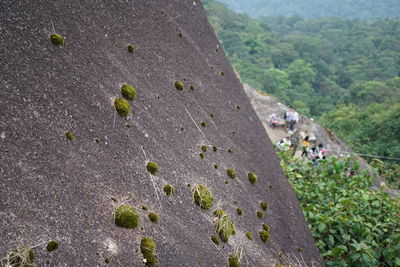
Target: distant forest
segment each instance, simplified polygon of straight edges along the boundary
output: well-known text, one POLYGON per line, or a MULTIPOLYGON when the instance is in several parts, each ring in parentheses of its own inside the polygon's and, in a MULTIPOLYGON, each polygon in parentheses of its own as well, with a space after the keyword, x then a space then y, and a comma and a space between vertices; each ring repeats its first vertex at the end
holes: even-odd
POLYGON ((313 0, 218 0, 221 2, 226 4, 235 11, 246 13, 253 17, 284 15, 286 16, 297 15, 307 18, 331 17, 356 18, 364 20, 368 19, 400 17, 400 4, 399 0, 313 0))
MULTIPOLYGON (((209 19, 224 47, 226 54, 243 81, 274 96, 286 104, 293 106, 302 113, 317 120, 334 131, 357 152, 400 158, 400 19, 384 19, 368 22, 339 18, 304 19, 298 16, 282 17, 265 17, 256 20, 247 15, 234 12, 221 3, 210 0, 201 1, 209 14, 209 19)), ((396 173, 400 176, 400 168, 397 164, 396 173)))

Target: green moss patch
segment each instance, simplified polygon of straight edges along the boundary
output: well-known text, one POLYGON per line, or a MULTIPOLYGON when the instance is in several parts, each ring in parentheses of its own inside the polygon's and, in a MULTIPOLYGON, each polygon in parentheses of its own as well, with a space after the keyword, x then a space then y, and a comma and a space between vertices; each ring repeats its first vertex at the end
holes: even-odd
POLYGON ((227 149, 228 153, 232 153, 233 152, 232 149, 228 149, 228 151, 227 149))
POLYGON ((217 209, 213 211, 213 215, 216 217, 221 217, 226 213, 221 209, 217 209))
POLYGON ((261 211, 257 211, 256 215, 257 213, 257 217, 261 218, 261 220, 264 216, 264 213, 261 211))
POLYGON ((229 267, 240 267, 240 257, 239 253, 235 252, 230 254, 228 259, 229 267))
POLYGON ((238 215, 241 215, 239 216, 243 215, 243 210, 241 208, 237 208, 237 211, 238 215))
POLYGON ((200 153, 199 155, 201 159, 204 159, 205 158, 205 154, 204 153, 200 153))
POLYGON ((216 164, 213 165, 214 169, 218 169, 220 167, 216 164))
POLYGON ((261 201, 260 204, 260 205, 263 210, 267 210, 268 208, 268 204, 265 202, 261 201))
POLYGON ((193 90, 196 88, 192 85, 190 85, 190 89, 193 90))
POLYGON ((254 240, 253 235, 251 232, 246 232, 245 234, 248 239, 250 240, 254 240))
POLYGON ((71 141, 76 139, 75 134, 71 131, 67 131, 66 133, 66 137, 68 140, 72 140, 71 141))
POLYGON ((270 229, 268 225, 266 224, 262 224, 263 230, 268 231, 268 233, 270 229))
POLYGON ((55 45, 59 46, 63 46, 64 44, 64 37, 59 34, 51 34, 50 36, 51 42, 55 45))
POLYGON ((208 151, 208 147, 204 145, 202 147, 201 145, 201 149, 203 152, 207 152, 208 151))
POLYGON ((157 213, 152 212, 148 214, 148 216, 151 222, 158 223, 159 221, 159 217, 157 213))
POLYGON ((139 220, 135 209, 132 207, 128 205, 120 205, 114 210, 115 216, 114 214, 115 223, 117 226, 130 229, 132 228, 136 228, 138 225, 139 220))
POLYGON ((212 206, 213 202, 213 196, 211 192, 210 192, 208 188, 200 184, 195 184, 192 190, 193 192, 193 196, 195 203, 205 210, 209 210, 212 206))
POLYGON ((210 237, 212 238, 211 239, 214 244, 218 245, 219 243, 218 237, 214 235, 210 237))
POLYGON ((152 238, 146 237, 141 240, 140 246, 140 250, 144 258, 144 263, 145 261, 146 266, 155 266, 157 262, 157 259, 155 255, 156 249, 156 245, 152 238))
POLYGON ((256 184, 258 182, 258 178, 256 174, 252 172, 249 172, 248 174, 248 178, 251 184, 256 184))
POLYGON ((131 101, 135 100, 137 95, 136 89, 130 85, 126 84, 125 84, 121 86, 121 93, 124 98, 131 101))
POLYGON ((116 110, 118 114, 122 117, 127 117, 131 111, 131 109, 130 105, 125 99, 121 98, 117 98, 116 100, 115 98, 114 105, 116 110))
POLYGON ((259 232, 260 240, 261 238, 262 242, 266 243, 269 239, 269 232, 265 230, 263 230, 259 232))
POLYGON ((218 148, 215 146, 213 146, 212 149, 214 152, 217 152, 218 148))
POLYGON ((233 179, 236 177, 236 172, 232 169, 228 168, 226 171, 228 176, 229 177, 233 179))
POLYGON ((176 89, 180 91, 183 91, 184 87, 184 84, 180 81, 176 81, 175 84, 174 83, 176 89))
POLYGON ((6 259, 11 267, 35 267, 34 263, 35 257, 35 255, 33 251, 30 247, 26 246, 20 246, 20 247, 14 250, 10 253, 9 254, 6 259))
POLYGON ((57 241, 51 240, 53 241, 48 242, 46 246, 47 251, 51 252, 57 249, 58 249, 59 245, 57 241))
POLYGON ((147 163, 146 167, 147 171, 151 173, 152 175, 156 175, 158 171, 158 164, 152 161, 151 161, 147 163))
POLYGON ((206 122, 202 122, 199 124, 203 127, 206 127, 207 125, 207 123, 206 122))
POLYGON ((222 241, 226 243, 228 242, 230 236, 235 234, 236 232, 234 226, 232 222, 229 218, 229 215, 224 212, 224 211, 220 209, 215 211, 214 210, 214 215, 218 218, 215 222, 215 228, 216 232, 221 240, 222 241))
POLYGON ((175 193, 176 190, 175 187, 169 184, 168 184, 164 186, 163 190, 166 195, 169 196, 175 193))
POLYGON ((127 46, 128 51, 131 53, 135 52, 136 48, 135 46, 130 44, 130 45, 127 46))

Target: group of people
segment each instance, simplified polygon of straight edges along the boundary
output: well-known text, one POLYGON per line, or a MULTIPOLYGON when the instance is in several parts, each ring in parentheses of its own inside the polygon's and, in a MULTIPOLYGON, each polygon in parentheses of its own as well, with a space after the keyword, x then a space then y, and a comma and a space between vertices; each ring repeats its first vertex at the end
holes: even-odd
MULTIPOLYGON (((323 147, 323 144, 321 143, 317 145, 316 143, 310 143, 309 136, 305 136, 305 137, 302 141, 302 152, 301 157, 310 160, 316 164, 317 164, 319 159, 326 159, 327 153, 327 149, 323 147)), ((292 155, 294 156, 297 150, 300 145, 301 138, 299 130, 297 128, 292 135, 284 138, 277 142, 278 150, 287 150, 292 149, 292 155)))
POLYGON ((268 119, 268 124, 273 128, 284 126, 288 129, 288 133, 292 134, 293 133, 295 129, 295 125, 298 123, 299 119, 299 114, 292 108, 289 109, 289 110, 284 113, 283 121, 275 114, 270 115, 268 119))

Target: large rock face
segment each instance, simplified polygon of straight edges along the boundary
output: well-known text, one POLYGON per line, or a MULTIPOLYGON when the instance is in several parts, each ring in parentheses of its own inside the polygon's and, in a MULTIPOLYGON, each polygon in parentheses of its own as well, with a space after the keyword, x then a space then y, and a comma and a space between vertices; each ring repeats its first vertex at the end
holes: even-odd
POLYGON ((283 173, 267 135, 225 57, 198 1, 139 0, 135 1, 9 1, 0 2, 1 85, 0 98, 0 214, 0 258, 6 257, 9 252, 24 244, 34 248, 36 266, 143 266, 143 257, 139 248, 142 237, 151 237, 157 245, 156 254, 159 266, 223 266, 228 264, 228 255, 236 250, 242 252, 242 266, 272 266, 279 261, 302 259, 307 263, 322 264, 319 253, 308 230, 296 199, 283 173), (209 238, 215 234, 215 221, 211 211, 221 207, 230 217, 236 230, 227 243, 214 244, 209 238), (115 226, 113 210, 122 203, 133 206, 139 215, 139 228, 127 229, 115 226), (133 112, 126 119, 118 115, 113 101, 121 96, 120 86, 126 83, 137 88, 137 100, 129 101, 133 112), (192 188, 195 184, 203 184, 213 193, 214 203, 209 212, 194 204, 192 188), (263 244, 258 235, 263 223, 270 226, 270 240, 263 244), (256 217, 260 201, 266 201, 269 206, 263 219, 256 217), (63 46, 54 45, 49 38, 55 32, 66 38, 63 46), (145 169, 148 161, 155 161, 159 167, 157 175, 152 175, 145 169), (49 240, 57 240, 60 246, 58 250, 47 252, 45 246, 49 240), (246 176, 250 170, 258 175, 260 181, 253 186, 246 176), (167 183, 175 186, 176 192, 170 196, 164 195, 163 188, 167 183), (159 223, 153 223, 148 218, 149 211, 159 213, 159 223), (236 170, 236 179, 230 179, 225 171, 229 168, 236 170), (176 80, 184 83, 183 91, 177 90, 174 85, 176 80), (199 155, 203 145, 209 147, 203 160, 199 155), (72 131, 77 139, 66 139, 66 131, 72 131), (248 240, 243 233, 253 232, 254 241, 248 240), (127 48, 130 43, 137 47, 131 54, 127 48), (236 208, 243 209, 243 216, 237 215, 236 208))

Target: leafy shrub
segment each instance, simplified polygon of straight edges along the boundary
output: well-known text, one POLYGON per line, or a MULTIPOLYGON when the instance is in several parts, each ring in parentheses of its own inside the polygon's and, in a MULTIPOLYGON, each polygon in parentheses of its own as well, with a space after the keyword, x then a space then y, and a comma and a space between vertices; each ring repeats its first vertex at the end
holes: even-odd
POLYGON ((313 236, 327 266, 400 266, 400 197, 392 198, 383 190, 371 191, 372 175, 368 170, 360 171, 359 162, 353 157, 342 159, 331 157, 325 160, 320 160, 317 165, 292 157, 286 152, 278 152, 281 159, 281 165, 296 193, 313 236))

